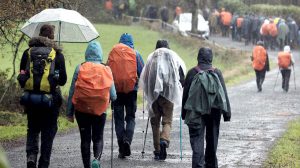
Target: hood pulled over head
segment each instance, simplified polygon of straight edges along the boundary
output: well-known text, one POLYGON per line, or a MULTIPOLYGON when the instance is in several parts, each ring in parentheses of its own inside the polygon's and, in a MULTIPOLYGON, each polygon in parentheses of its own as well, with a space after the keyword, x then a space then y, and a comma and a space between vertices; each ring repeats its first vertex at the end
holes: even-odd
POLYGON ((290 52, 290 46, 286 45, 288 46, 284 46, 284 52, 290 52))
POLYGON ((124 44, 128 46, 133 49, 134 49, 134 44, 132 35, 127 33, 125 33, 121 35, 119 42, 124 44))
POLYGON ((201 69, 205 69, 210 68, 212 67, 212 63, 213 57, 212 50, 210 48, 206 47, 203 47, 199 49, 197 60, 198 60, 198 65, 199 65, 201 69))
POLYGON ((101 46, 99 42, 95 41, 93 41, 89 42, 89 43, 85 53, 85 60, 87 61, 98 62, 102 63, 103 58, 103 54, 101 46))

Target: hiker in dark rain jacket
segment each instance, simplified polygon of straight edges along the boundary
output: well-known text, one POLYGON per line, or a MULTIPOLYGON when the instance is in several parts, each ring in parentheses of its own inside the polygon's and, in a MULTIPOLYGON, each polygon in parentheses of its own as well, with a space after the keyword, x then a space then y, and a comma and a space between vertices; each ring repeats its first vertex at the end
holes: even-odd
MULTIPOLYGON (((28 62, 33 58, 34 52, 31 50, 45 49, 42 51, 46 51, 45 48, 52 48, 55 52, 55 61, 54 65, 55 78, 50 76, 47 80, 43 81, 43 78, 38 85, 42 86, 42 82, 49 81, 50 87, 50 95, 53 97, 51 105, 46 107, 40 106, 43 101, 37 101, 42 99, 32 100, 35 98, 31 98, 27 101, 35 101, 37 102, 32 102, 27 105, 24 105, 24 110, 27 115, 28 122, 27 127, 27 137, 26 148, 27 164, 27 168, 35 168, 38 164, 38 167, 46 168, 49 167, 53 141, 55 137, 58 127, 57 122, 59 114, 59 110, 62 103, 61 91, 59 86, 65 85, 67 78, 64 55, 63 56, 62 51, 56 44, 53 40, 54 38, 54 26, 46 24, 41 27, 39 36, 34 38, 30 39, 29 44, 29 48, 25 50, 22 56, 20 66, 20 70, 19 81, 22 88, 24 83, 30 83, 30 79, 26 80, 22 79, 22 74, 33 73, 32 69, 30 73, 27 65, 32 64, 28 62), (39 135, 41 134, 40 138, 41 140, 39 150, 39 135), (38 162, 38 154, 40 150, 40 156, 38 162)), ((34 84, 34 90, 27 91, 29 90, 25 86, 24 90, 29 92, 30 97, 36 97, 36 95, 40 95, 44 93, 37 90, 34 84)), ((35 66, 33 69, 37 67, 43 67, 41 66, 35 66)), ((41 63, 38 65, 42 65, 41 63)))
MULTIPOLYGON (((230 121, 231 115, 231 110, 229 101, 224 80, 221 71, 217 69, 212 67, 212 61, 213 57, 212 52, 210 48, 201 48, 199 51, 197 61, 198 59, 198 65, 188 71, 185 81, 184 86, 182 105, 182 120, 194 120, 193 124, 188 124, 190 137, 190 141, 193 152, 192 163, 192 168, 206 167, 217 168, 218 166, 216 153, 217 149, 219 133, 220 123, 222 113, 223 115, 224 121, 230 121), (224 92, 225 100, 224 100, 227 111, 220 110, 212 107, 210 112, 194 113, 196 115, 191 115, 192 111, 186 110, 185 106, 189 96, 189 92, 194 78, 198 72, 198 68, 204 71, 212 70, 217 76, 224 92), (206 144, 205 157, 204 155, 204 134, 206 134, 206 144)), ((187 123, 187 121, 184 122, 187 123)))

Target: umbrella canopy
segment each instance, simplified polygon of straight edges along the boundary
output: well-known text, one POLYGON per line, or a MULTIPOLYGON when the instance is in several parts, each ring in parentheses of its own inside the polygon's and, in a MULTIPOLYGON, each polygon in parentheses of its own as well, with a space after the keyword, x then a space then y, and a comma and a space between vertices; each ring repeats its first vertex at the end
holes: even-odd
POLYGON ((55 26, 54 41, 63 42, 76 42, 74 43, 88 42, 98 37, 99 35, 97 31, 93 25, 84 17, 76 11, 59 8, 56 9, 46 9, 35 15, 29 19, 21 29, 22 32, 31 38, 34 37, 38 37, 40 29, 44 24, 50 24, 55 26))

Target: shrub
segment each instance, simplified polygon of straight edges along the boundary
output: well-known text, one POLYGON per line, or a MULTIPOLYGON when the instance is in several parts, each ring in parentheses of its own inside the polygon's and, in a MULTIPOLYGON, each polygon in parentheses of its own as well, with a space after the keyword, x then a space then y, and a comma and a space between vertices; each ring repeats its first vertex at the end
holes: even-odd
POLYGON ((19 98, 22 92, 16 80, 12 79, 13 80, 8 80, 9 69, 8 71, 8 69, 5 71, 0 71, 0 101, 3 95, 2 103, 1 101, 0 104, 0 111, 4 111, 21 112, 23 108, 22 107, 19 103, 19 98))
POLYGON ((219 0, 218 5, 220 8, 224 8, 229 11, 233 13, 237 12, 240 13, 244 13, 248 11, 249 11, 248 6, 240 0, 222 0, 224 1, 220 1, 219 0))
POLYGON ((255 13, 260 14, 267 16, 279 16, 283 18, 286 18, 291 15, 296 21, 298 24, 300 21, 300 7, 299 7, 292 5, 288 6, 278 5, 257 4, 256 5, 252 5, 250 6, 250 10, 255 13))

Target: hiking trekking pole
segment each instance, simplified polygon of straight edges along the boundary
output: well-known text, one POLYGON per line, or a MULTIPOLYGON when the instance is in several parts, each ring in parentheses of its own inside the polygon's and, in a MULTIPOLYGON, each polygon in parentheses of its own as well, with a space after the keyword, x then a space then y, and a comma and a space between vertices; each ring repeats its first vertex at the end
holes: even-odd
POLYGON ((295 73, 295 69, 293 64, 293 69, 294 77, 294 81, 295 91, 296 89, 296 84, 295 73))
POLYGON ((144 158, 144 155, 145 151, 144 153, 146 141, 148 127, 149 123, 150 117, 148 117, 146 128, 146 130, 144 138, 143 148, 141 154, 142 152, 142 158, 144 158))
MULTIPOLYGON (((143 124, 144 122, 144 117, 145 113, 144 108, 144 90, 143 93, 143 124)), ((144 142, 144 138, 145 130, 144 128, 142 131, 143 136, 142 143, 144 142)), ((144 150, 142 150, 141 154, 142 152, 142 157, 143 159, 144 150)))
POLYGON ((114 134, 113 130, 114 126, 113 127, 114 123, 113 124, 114 120, 114 112, 113 103, 111 106, 112 115, 111 126, 111 168, 113 168, 113 132, 114 134))
POLYGON ((277 75, 273 89, 274 92, 276 85, 279 74, 280 69, 278 69, 278 71, 277 75))
POLYGON ((144 108, 144 91, 143 94, 143 120, 144 122, 144 117, 145 113, 144 108))
POLYGON ((180 114, 180 158, 182 162, 182 117, 180 114))

